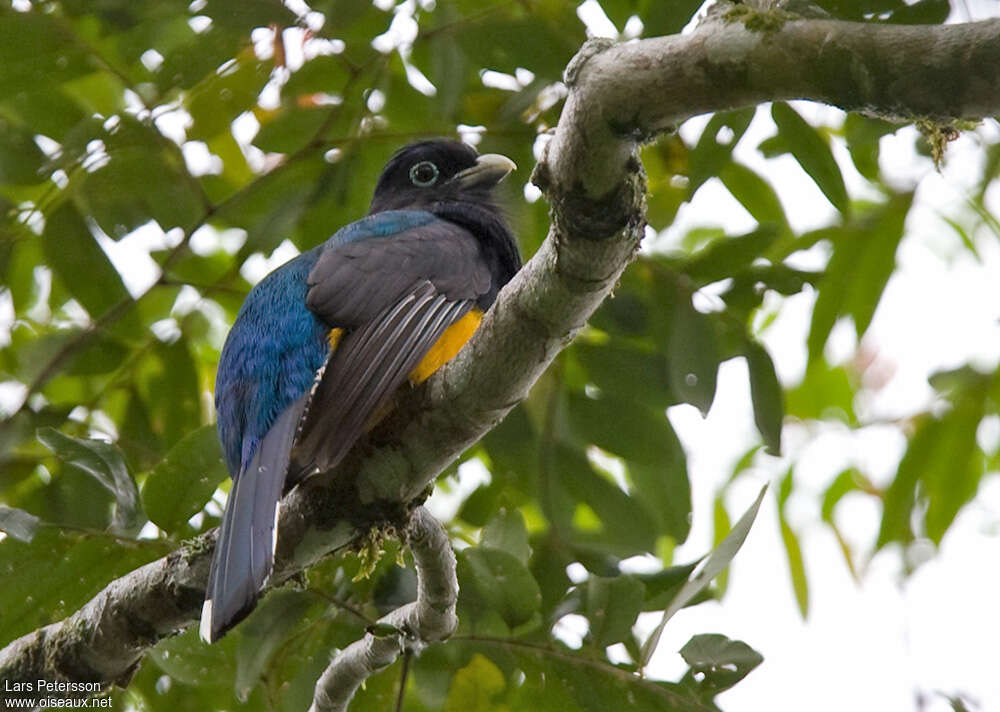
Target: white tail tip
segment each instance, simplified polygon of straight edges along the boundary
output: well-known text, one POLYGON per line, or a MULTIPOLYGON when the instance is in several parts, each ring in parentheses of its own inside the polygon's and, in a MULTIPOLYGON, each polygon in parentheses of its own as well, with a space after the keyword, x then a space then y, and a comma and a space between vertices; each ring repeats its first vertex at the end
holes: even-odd
POLYGON ((206 599, 203 606, 199 631, 199 635, 204 642, 210 644, 214 642, 212 635, 212 599, 206 599))

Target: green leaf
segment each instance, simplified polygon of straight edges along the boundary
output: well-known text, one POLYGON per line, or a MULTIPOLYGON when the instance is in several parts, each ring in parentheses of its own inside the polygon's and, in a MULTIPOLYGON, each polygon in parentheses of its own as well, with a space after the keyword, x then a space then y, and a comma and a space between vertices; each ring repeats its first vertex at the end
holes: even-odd
POLYGON ((47 263, 69 291, 95 319, 115 305, 130 297, 119 274, 94 238, 81 215, 68 201, 47 217, 41 241, 47 263))
POLYGON ((781 480, 779 487, 777 512, 782 540, 788 560, 792 584, 798 607, 804 620, 808 615, 809 595, 808 582, 801 548, 796 534, 789 524, 785 512, 786 502, 793 488, 793 470, 790 468, 781 480))
POLYGON ((747 234, 738 236, 722 236, 711 241, 707 246, 688 258, 681 268, 684 273, 701 284, 706 284, 730 277, 750 266, 753 261, 761 257, 780 235, 779 231, 772 225, 767 225, 747 234))
POLYGON ((855 113, 851 113, 846 116, 843 129, 848 149, 855 166, 864 177, 871 181, 878 181, 880 176, 879 163, 879 143, 882 136, 895 132, 900 126, 883 120, 867 117, 855 113))
POLYGON ((309 593, 293 590, 274 591, 256 608, 251 616, 238 630, 236 660, 235 693, 240 702, 245 702, 253 689, 264 676, 278 648, 287 643, 290 635, 300 624, 304 614, 313 601, 309 593))
POLYGON ((805 420, 837 420, 854 425, 857 421, 853 403, 856 393, 855 376, 844 366, 830 366, 823 357, 808 364, 802 383, 787 391, 786 408, 788 415, 805 420))
POLYGON ((502 507, 484 527, 481 538, 481 545, 511 553, 526 566, 531 555, 531 548, 529 544, 527 531, 523 514, 518 509, 510 510, 502 507))
POLYGON ((254 145, 266 152, 292 153, 300 149, 313 139, 332 113, 341 109, 328 106, 287 106, 272 115, 267 116, 259 131, 253 140, 254 145))
MULTIPOLYGON (((553 484, 574 501, 585 505, 592 516, 596 515, 599 525, 591 528, 582 526, 578 523, 573 532, 574 538, 580 545, 612 553, 617 556, 625 557, 649 551, 654 546, 658 529, 656 521, 646 508, 635 498, 628 495, 608 479, 596 473, 584 454, 563 445, 557 445, 552 452, 552 468, 556 476, 553 484)), ((577 515, 581 511, 578 504, 577 515)))
POLYGON ((951 0, 917 0, 911 4, 908 4, 892 12, 887 21, 890 23, 901 24, 924 25, 941 24, 946 20, 952 9, 951 0))
POLYGON ((149 519, 166 532, 172 534, 180 532, 190 518, 199 512, 210 499, 216 488, 229 475, 223 459, 215 426, 206 425, 186 435, 172 448, 145 480, 142 491, 143 504, 149 519))
POLYGON ((821 281, 807 340, 810 363, 820 358, 830 332, 839 316, 850 315, 853 319, 859 339, 868 327, 886 284, 895 267, 895 253, 903 234, 904 225, 913 197, 911 192, 892 196, 889 201, 860 216, 845 229, 837 232, 834 241, 834 251, 824 277, 821 281))
POLYGON ((0 114, 0 184, 34 184, 42 182, 47 177, 42 169, 46 160, 45 156, 35 143, 33 132, 21 126, 13 125, 0 114))
POLYGON ((708 556, 703 565, 687 582, 680 590, 664 612, 661 621, 643 644, 640 665, 645 668, 654 653, 662 632, 670 618, 692 598, 711 583, 713 579, 727 567, 742 546, 759 510, 762 501, 767 489, 765 484, 750 508, 746 511, 722 541, 708 556))
POLYGON ((625 704, 630 712, 709 712, 709 708, 688 692, 673 684, 645 679, 629 671, 600 660, 582 656, 559 645, 519 645, 517 641, 498 639, 482 639, 474 641, 452 641, 449 646, 466 654, 478 652, 512 671, 505 690, 496 689, 494 699, 505 692, 502 706, 499 700, 487 710, 531 710, 535 712, 593 712, 622 709, 625 704))
POLYGON ((646 10, 639 14, 644 26, 643 33, 644 37, 654 37, 677 34, 686 26, 703 3, 698 0, 674 0, 667 2, 653 0, 646 5, 646 10))
POLYGON ((607 395, 597 399, 577 393, 569 393, 567 399, 569 422, 575 434, 583 441, 594 444, 605 450, 632 461, 649 465, 661 465, 671 460, 674 454, 671 444, 676 437, 665 415, 652 411, 644 406, 607 395))
POLYGON ((505 689, 506 681, 502 671, 494 663, 484 656, 477 653, 472 658, 470 662, 455 673, 444 707, 444 712, 489 712, 497 709, 492 699, 505 689))
POLYGON ((672 432, 665 442, 671 447, 672 455, 669 460, 654 466, 632 462, 626 462, 628 478, 634 488, 633 497, 643 504, 645 510, 650 512, 659 525, 659 531, 671 537, 678 543, 685 541, 690 530, 692 508, 690 483, 686 465, 686 455, 676 435, 672 432))
POLYGON ((604 393, 632 401, 638 401, 659 411, 678 402, 669 385, 669 362, 664 354, 649 347, 641 348, 623 339, 613 338, 605 343, 590 343, 579 340, 569 347, 568 352, 577 359, 587 372, 591 381, 604 393))
POLYGON ((54 452, 60 459, 90 475, 114 496, 116 503, 112 529, 125 534, 135 534, 142 525, 142 516, 136 484, 130 475, 120 452, 114 445, 99 440, 72 438, 51 427, 38 429, 37 436, 40 442, 54 452))
MULTIPOLYGON (((649 574, 638 574, 637 578, 644 584, 646 599, 641 610, 648 611, 663 610, 677 594, 688 581, 692 573, 702 559, 686 564, 667 567, 657 572, 649 574)), ((697 601, 697 597, 691 601, 697 601)))
POLYGON ((490 613, 498 614, 509 628, 515 628, 529 621, 540 608, 541 594, 537 583, 523 563, 511 553, 481 546, 458 552, 458 575, 461 593, 458 607, 465 613, 460 615, 460 619, 466 619, 475 627, 478 621, 488 617, 490 613))
POLYGON ((0 66, 4 67, 0 75, 0 97, 12 97, 21 92, 43 93, 89 70, 85 49, 81 43, 76 42, 61 28, 55 15, 34 8, 28 12, 16 12, 6 3, 6 8, 0 9, 0 66))
POLYGON ((91 158, 93 167, 86 173, 78 198, 90 216, 107 235, 117 240, 153 219, 165 230, 175 227, 189 228, 206 212, 193 180, 188 173, 179 149, 150 127, 126 115, 116 126, 108 130, 104 129, 89 137, 102 144, 106 155, 104 159, 91 158))
POLYGON ((821 509, 821 519, 829 524, 834 524, 834 513, 836 506, 845 495, 859 489, 857 481, 862 476, 856 468, 849 468, 841 471, 823 493, 821 509))
POLYGON ((8 537, 0 543, 0 570, 3 574, 4 584, 0 589, 0 646, 4 646, 14 638, 47 624, 61 619, 77 610, 114 579, 166 553, 162 547, 145 542, 137 542, 127 546, 121 544, 112 537, 98 534, 83 536, 65 534, 54 527, 39 527, 31 543, 27 543, 8 537))
MULTIPOLYGON (((694 148, 689 152, 689 177, 688 194, 690 198, 705 181, 718 175, 729 162, 733 150, 748 128, 755 113, 754 106, 743 109, 727 112, 717 112, 709 121, 694 148), (729 136, 729 140, 722 139, 729 136)), ((670 3, 653 3, 659 5, 665 5, 670 3)))
POLYGON ((703 417, 707 416, 715 395, 719 357, 716 345, 714 328, 708 316, 699 312, 694 308, 690 293, 679 291, 678 298, 674 305, 668 347, 670 385, 672 390, 682 401, 692 404, 700 410, 703 417))
POLYGON ((725 186, 761 226, 772 225, 785 232, 789 229, 786 217, 778 195, 768 181, 749 168, 732 160, 722 168, 718 175, 725 186))
POLYGON ((938 544, 962 506, 975 495, 983 469, 981 453, 976 442, 976 431, 984 412, 985 392, 980 390, 960 399, 953 408, 938 419, 926 419, 921 422, 910 441, 892 482, 883 495, 884 510, 877 545, 878 549, 893 541, 907 543, 913 539, 914 534, 911 528, 912 515, 920 494, 926 501, 925 527, 927 537, 938 544))
POLYGON ((213 684, 229 686, 235 675, 234 652, 240 641, 238 635, 231 635, 212 645, 206 645, 199 637, 197 627, 193 626, 178 635, 166 638, 146 653, 159 669, 168 674, 174 681, 197 688, 213 684))
POLYGON ((736 684, 763 661, 763 657, 749 646, 741 641, 734 641, 721 634, 701 634, 693 637, 678 651, 691 668, 691 673, 703 676, 696 685, 703 696, 710 698, 736 684))
POLYGON ((783 102, 775 102, 772 106, 772 115, 787 149, 830 201, 843 214, 849 211, 849 200, 842 175, 828 143, 820 133, 800 116, 792 107, 783 102))
POLYGON ((611 577, 590 576, 580 588, 583 594, 582 614, 589 620, 589 641, 600 649, 631 638, 633 626, 641 609, 645 595, 645 586, 637 577, 626 575, 611 577))
POLYGON ((29 544, 33 538, 41 520, 37 517, 26 511, 0 504, 0 530, 13 538, 29 544))
POLYGON ((774 455, 779 455, 781 450, 781 437, 784 414, 784 394, 776 375, 775 368, 770 356, 760 343, 748 339, 745 344, 745 355, 749 371, 750 379, 751 398, 753 403, 755 424, 763 439, 768 453, 774 455))
POLYGON ((273 62, 258 61, 252 51, 248 50, 238 56, 236 63, 221 73, 212 73, 185 96, 185 105, 194 122, 187 132, 189 139, 207 140, 228 129, 231 123, 239 114, 255 105, 259 94, 270 77, 273 62))

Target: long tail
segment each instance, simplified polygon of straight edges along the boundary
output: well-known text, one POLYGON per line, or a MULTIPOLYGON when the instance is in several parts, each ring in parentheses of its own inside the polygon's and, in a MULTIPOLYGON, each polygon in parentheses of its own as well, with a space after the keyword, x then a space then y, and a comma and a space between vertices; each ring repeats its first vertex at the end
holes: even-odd
POLYGON ((279 503, 283 491, 291 448, 308 395, 304 395, 280 414, 261 442, 249 465, 235 478, 225 510, 216 545, 201 619, 200 636, 211 644, 253 610, 258 594, 272 571, 279 503))

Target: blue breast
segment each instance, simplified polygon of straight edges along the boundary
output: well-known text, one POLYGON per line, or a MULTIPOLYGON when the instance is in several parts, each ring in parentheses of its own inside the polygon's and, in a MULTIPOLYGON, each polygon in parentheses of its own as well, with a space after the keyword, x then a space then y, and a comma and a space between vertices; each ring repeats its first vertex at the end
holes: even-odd
POLYGON ((322 250, 362 239, 390 237, 402 231, 423 225, 437 218, 425 211, 388 211, 363 218, 342 228, 323 244, 296 257, 269 274, 251 290, 241 308, 224 345, 217 372, 215 392, 218 430, 228 468, 234 476, 249 464, 260 442, 279 414, 312 386, 316 373, 326 360, 329 350, 327 339, 331 326, 320 321, 306 306, 307 278, 322 250))

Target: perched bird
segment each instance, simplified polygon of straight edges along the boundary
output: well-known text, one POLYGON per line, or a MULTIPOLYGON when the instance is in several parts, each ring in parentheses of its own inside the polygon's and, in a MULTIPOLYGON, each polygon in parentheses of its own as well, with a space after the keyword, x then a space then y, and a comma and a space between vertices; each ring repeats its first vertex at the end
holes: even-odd
POLYGON ((219 532, 201 620, 201 637, 212 643, 253 609, 258 593, 272 570, 278 506, 281 495, 308 474, 333 468, 378 416, 401 384, 422 382, 456 354, 474 332, 499 291, 521 266, 516 242, 490 192, 516 165, 506 157, 494 154, 481 155, 464 143, 435 139, 406 146, 390 159, 377 181, 369 215, 338 230, 331 238, 273 271, 250 291, 226 340, 219 363, 215 392, 219 436, 233 483, 219 532))

